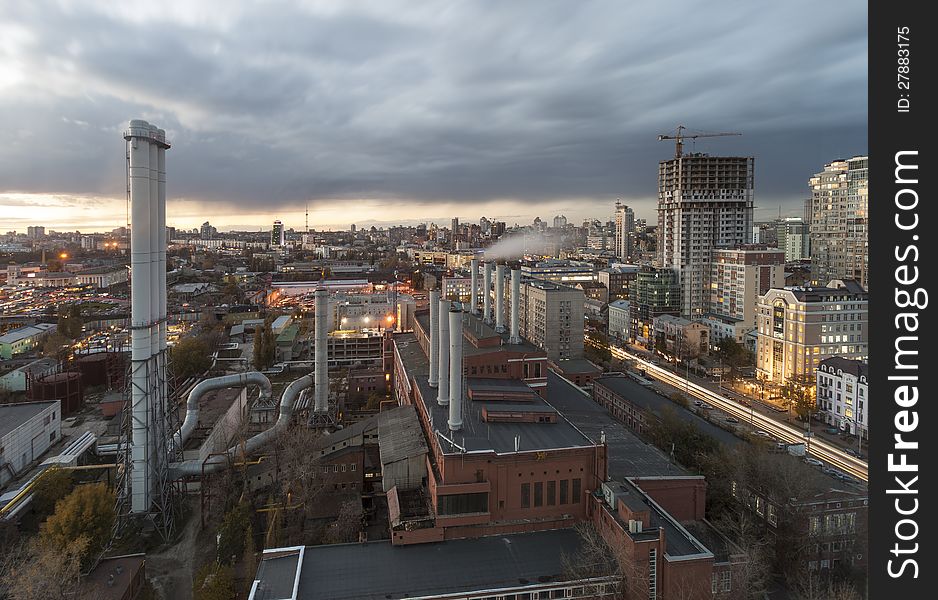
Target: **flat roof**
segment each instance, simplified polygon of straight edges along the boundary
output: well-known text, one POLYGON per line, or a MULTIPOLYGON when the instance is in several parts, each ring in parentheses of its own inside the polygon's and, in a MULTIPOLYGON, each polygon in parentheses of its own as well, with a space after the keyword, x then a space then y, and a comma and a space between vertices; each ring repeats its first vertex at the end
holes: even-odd
MULTIPOLYGON (((515 437, 520 436, 520 451, 547 450, 565 448, 594 446, 596 443, 563 418, 556 423, 522 423, 486 422, 482 420, 481 411, 485 406, 497 411, 502 408, 503 402, 473 401, 463 398, 463 426, 460 431, 450 433, 448 426, 448 407, 439 406, 437 402, 437 389, 429 386, 429 361, 412 332, 395 335, 394 342, 409 376, 419 389, 433 430, 463 448, 468 452, 484 452, 509 453, 514 452, 515 437)), ((545 406, 545 401, 535 394, 530 406, 545 406)), ((442 446, 445 452, 456 453, 460 451, 444 442, 442 446)), ((505 380, 505 384, 511 386, 516 385, 510 380, 505 380)), ((467 341, 465 346, 471 346, 467 341)))
POLYGON ((670 409, 677 418, 694 426, 698 431, 715 439, 722 444, 732 447, 745 442, 735 435, 713 424, 655 392, 641 385, 629 377, 623 376, 611 376, 594 379, 594 385, 599 384, 622 396, 634 404, 644 408, 659 416, 664 411, 670 409))
POLYGON ((40 335, 56 328, 56 324, 46 323, 36 323, 38 324, 24 326, 10 331, 0 336, 0 343, 6 343, 11 344, 21 340, 40 335))
POLYGON ((0 439, 22 425, 46 409, 53 405, 59 405, 59 400, 54 401, 33 402, 10 404, 0 404, 0 439))
POLYGON ((272 600, 292 597, 294 581, 298 581, 296 599, 303 600, 326 598, 333 600, 391 600, 483 590, 511 589, 523 585, 569 580, 564 575, 564 557, 576 554, 582 543, 580 535, 573 528, 411 545, 393 546, 389 541, 304 547, 301 562, 299 550, 278 555, 276 550, 266 553, 258 569, 253 600, 272 600))
POLYGON ((621 480, 625 477, 633 477, 671 475, 685 475, 686 471, 681 466, 671 462, 663 452, 651 444, 643 441, 617 420, 603 407, 595 403, 588 393, 553 371, 548 370, 547 400, 552 406, 582 432, 593 439, 599 440, 603 434, 607 445, 608 476, 613 479, 621 480))

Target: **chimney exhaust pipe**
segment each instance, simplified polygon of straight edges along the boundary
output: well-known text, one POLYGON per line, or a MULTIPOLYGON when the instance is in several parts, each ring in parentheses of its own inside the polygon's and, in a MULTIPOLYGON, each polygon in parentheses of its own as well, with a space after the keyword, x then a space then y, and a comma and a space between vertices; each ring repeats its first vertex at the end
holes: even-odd
POLYGON ((449 403, 450 380, 449 355, 450 346, 449 335, 449 323, 448 314, 450 306, 449 300, 444 299, 440 299, 438 309, 439 331, 439 369, 438 394, 437 401, 440 406, 447 406, 449 403))
POLYGON ((328 331, 329 291, 324 287, 322 278, 314 293, 315 312, 314 319, 315 352, 314 357, 314 413, 327 413, 329 409, 328 352, 328 331))
POLYGON ((429 339, 429 373, 428 384, 435 389, 438 385, 439 373, 439 302, 440 292, 435 289, 430 291, 429 296, 430 320, 428 335, 429 339))
POLYGON ((454 306, 448 313, 450 334, 449 353, 450 366, 449 373, 450 382, 449 391, 449 415, 448 424, 451 431, 459 431, 462 427, 463 372, 462 349, 462 312, 454 306))
POLYGON ((492 276, 492 263, 489 261, 484 262, 483 301, 483 319, 486 324, 492 324, 491 296, 492 276))
POLYGON ((511 295, 510 300, 511 304, 510 327, 510 344, 521 344, 520 329, 520 285, 521 273, 520 268, 513 268, 511 271, 511 295))
POLYGON ((469 309, 471 314, 475 315, 478 311, 478 296, 479 292, 478 287, 478 282, 479 258, 472 258, 470 265, 470 296, 469 309))
POLYGON ((495 320, 496 324, 495 329, 497 333, 505 333, 504 296, 505 270, 506 265, 500 261, 496 267, 495 292, 495 320))

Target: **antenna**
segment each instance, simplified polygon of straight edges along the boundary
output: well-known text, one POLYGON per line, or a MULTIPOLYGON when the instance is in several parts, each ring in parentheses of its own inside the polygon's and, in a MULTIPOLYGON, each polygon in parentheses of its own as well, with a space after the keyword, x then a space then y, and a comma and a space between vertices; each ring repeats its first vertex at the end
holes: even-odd
POLYGON ((308 212, 308 202, 307 200, 306 206, 305 217, 306 231, 307 235, 309 233, 308 212))

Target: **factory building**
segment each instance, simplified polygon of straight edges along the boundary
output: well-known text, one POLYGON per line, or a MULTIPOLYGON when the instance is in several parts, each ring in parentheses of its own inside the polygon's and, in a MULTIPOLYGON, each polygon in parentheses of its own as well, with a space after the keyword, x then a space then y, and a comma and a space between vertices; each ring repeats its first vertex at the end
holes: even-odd
POLYGON ((38 346, 43 338, 47 335, 54 332, 57 328, 56 324, 44 323, 39 323, 34 325, 26 326, 11 330, 0 336, 0 359, 10 359, 17 355, 29 352, 38 346))
POLYGON ((32 463, 40 458, 50 446, 57 442, 61 435, 61 414, 59 401, 50 402, 32 402, 0 405, 0 487, 22 474, 32 463))

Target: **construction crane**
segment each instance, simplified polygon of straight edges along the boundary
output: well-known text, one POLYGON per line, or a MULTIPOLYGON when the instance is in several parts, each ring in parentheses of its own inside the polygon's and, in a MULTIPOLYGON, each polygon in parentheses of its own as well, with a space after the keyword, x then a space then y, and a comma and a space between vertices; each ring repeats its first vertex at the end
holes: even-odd
POLYGON ((697 138, 710 137, 737 136, 742 135, 741 133, 730 132, 710 133, 703 133, 685 134, 684 131, 688 129, 682 125, 677 126, 675 135, 658 135, 658 141, 669 140, 676 140, 676 145, 675 158, 681 158, 683 151, 683 144, 685 139, 691 139, 696 140, 697 138))

